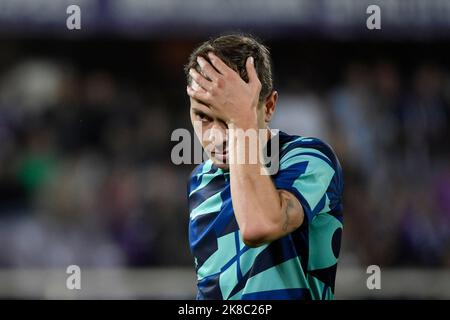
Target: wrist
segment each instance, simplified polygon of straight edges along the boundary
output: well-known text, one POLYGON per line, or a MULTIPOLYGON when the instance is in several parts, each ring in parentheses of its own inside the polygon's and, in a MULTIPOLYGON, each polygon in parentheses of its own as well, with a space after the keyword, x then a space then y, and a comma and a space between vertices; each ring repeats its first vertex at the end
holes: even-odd
POLYGON ((234 118, 235 119, 230 119, 227 123, 229 129, 240 129, 244 130, 253 129, 257 129, 258 127, 257 115, 256 112, 253 113, 253 112, 248 115, 244 117, 234 118))

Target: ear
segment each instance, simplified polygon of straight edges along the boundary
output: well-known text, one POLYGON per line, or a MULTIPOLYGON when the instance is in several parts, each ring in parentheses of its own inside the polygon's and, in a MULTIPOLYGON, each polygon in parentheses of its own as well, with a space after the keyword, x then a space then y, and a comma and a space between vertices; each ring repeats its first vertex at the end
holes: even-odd
POLYGON ((272 118, 276 108, 276 104, 278 99, 278 92, 274 90, 266 99, 264 106, 264 118, 266 123, 268 123, 270 122, 272 118))

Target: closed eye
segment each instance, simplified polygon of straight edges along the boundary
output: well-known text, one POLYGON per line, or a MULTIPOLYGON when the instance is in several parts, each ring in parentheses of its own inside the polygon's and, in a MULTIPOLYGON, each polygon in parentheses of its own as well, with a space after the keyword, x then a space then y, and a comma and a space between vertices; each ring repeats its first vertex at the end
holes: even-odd
POLYGON ((211 122, 212 120, 213 119, 204 113, 200 111, 195 111, 194 114, 195 114, 195 118, 200 121, 205 122, 211 122))

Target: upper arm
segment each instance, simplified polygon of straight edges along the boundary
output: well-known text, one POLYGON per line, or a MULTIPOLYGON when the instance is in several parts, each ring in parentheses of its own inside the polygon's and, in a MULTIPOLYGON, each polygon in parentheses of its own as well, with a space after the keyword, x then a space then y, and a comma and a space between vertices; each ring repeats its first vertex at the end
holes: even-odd
POLYGON ((285 151, 281 157, 279 172, 271 178, 279 195, 281 208, 279 218, 277 223, 272 224, 263 240, 253 245, 255 246, 276 240, 294 231, 306 222, 310 223, 317 214, 330 211, 332 207, 341 202, 342 183, 340 169, 331 161, 332 151, 327 155, 316 149, 304 147, 300 147, 292 146, 290 150, 285 151))
POLYGON ((304 215, 308 222, 311 222, 315 215, 329 210, 335 199, 340 198, 340 182, 336 174, 336 170, 334 165, 330 158, 320 151, 311 148, 297 147, 285 153, 280 160, 280 170, 273 179, 276 189, 288 191, 291 195, 297 199, 303 210, 304 215))
POLYGON ((281 206, 282 224, 279 236, 280 237, 290 233, 299 227, 300 227, 304 220, 304 212, 302 207, 298 199, 291 192, 284 190, 278 190, 279 196, 280 196, 281 206))
POLYGON ((277 190, 280 202, 280 211, 275 223, 274 219, 269 225, 271 226, 266 228, 264 232, 260 230, 257 232, 258 236, 244 237, 244 243, 250 247, 257 247, 266 243, 274 241, 292 232, 302 225, 304 218, 304 212, 299 200, 291 192, 284 190, 277 190))

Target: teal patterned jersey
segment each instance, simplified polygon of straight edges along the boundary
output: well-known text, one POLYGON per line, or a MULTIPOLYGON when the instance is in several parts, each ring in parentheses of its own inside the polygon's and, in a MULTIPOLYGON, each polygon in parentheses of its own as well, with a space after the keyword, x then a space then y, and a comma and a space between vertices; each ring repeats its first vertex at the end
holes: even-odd
POLYGON ((279 131, 279 171, 271 177, 276 188, 286 190, 296 196, 303 208, 305 216, 303 224, 293 232, 279 239, 255 248, 248 247, 243 242, 234 213, 231 200, 229 172, 214 166, 211 160, 207 160, 196 168, 191 175, 188 185, 189 219, 189 238, 191 251, 194 257, 197 279, 197 299, 227 299, 231 300, 260 299, 334 299, 334 288, 336 271, 340 248, 343 225, 343 213, 342 200, 343 186, 342 169, 335 154, 329 145, 316 138, 293 136, 279 131))

